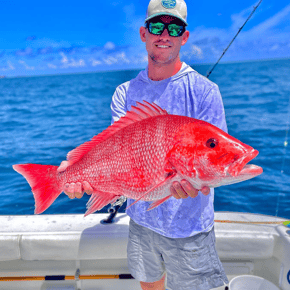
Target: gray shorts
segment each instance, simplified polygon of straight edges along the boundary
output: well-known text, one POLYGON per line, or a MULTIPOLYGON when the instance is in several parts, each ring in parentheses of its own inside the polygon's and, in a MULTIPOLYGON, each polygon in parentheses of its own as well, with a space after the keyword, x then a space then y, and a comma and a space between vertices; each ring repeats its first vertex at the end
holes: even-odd
POLYGON ((207 290, 228 284, 228 280, 216 251, 214 229, 206 233, 201 233, 192 237, 184 238, 169 238, 161 235, 149 229, 139 225, 130 218, 129 233, 129 237, 127 250, 128 266, 132 276, 136 279, 145 282, 154 282, 160 280, 166 271, 167 275, 167 289, 176 290, 207 290))

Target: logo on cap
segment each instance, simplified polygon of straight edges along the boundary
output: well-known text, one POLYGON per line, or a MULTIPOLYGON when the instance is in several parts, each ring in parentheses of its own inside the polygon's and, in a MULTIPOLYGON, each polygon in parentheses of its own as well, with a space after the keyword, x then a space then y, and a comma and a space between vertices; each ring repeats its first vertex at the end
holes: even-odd
POLYGON ((162 2, 161 2, 163 7, 167 9, 171 9, 175 8, 176 4, 176 0, 162 0, 162 2))

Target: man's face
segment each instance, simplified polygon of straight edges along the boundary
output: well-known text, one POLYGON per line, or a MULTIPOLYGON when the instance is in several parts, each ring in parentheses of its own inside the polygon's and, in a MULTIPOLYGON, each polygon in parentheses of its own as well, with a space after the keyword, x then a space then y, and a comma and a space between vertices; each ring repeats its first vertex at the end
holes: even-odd
MULTIPOLYGON (((156 63, 161 64, 169 64, 176 60, 179 55, 180 48, 187 42, 189 36, 189 32, 185 31, 181 37, 175 37, 169 36, 167 29, 165 29, 161 35, 154 35, 150 33, 145 27, 141 27, 140 32, 141 40, 146 43, 146 49, 150 58, 156 63)), ((177 19, 168 15, 164 15, 157 18, 164 23, 170 23, 174 22, 175 23, 177 19)), ((153 19, 155 23, 157 17, 153 19)))

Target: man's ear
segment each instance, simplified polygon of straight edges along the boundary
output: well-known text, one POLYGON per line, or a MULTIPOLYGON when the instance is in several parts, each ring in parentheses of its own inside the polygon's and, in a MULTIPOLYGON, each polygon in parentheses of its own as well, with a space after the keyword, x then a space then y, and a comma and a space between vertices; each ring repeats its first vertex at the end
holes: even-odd
POLYGON ((139 33, 140 31, 140 37, 142 41, 142 42, 146 42, 146 28, 143 26, 141 26, 140 29, 139 33))
POLYGON ((185 45, 188 40, 190 34, 188 30, 186 30, 182 36, 182 43, 181 44, 182 46, 185 45))

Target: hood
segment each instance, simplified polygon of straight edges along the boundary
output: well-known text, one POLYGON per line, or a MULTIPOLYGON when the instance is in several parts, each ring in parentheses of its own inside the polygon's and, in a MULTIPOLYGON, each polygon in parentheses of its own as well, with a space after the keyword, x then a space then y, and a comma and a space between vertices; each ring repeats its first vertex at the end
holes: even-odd
POLYGON ((155 81, 151 80, 148 76, 148 65, 145 70, 143 70, 138 74, 138 78, 143 81, 149 83, 155 84, 159 84, 167 82, 174 81, 180 78, 189 73, 194 71, 191 67, 184 62, 182 62, 182 66, 180 70, 174 75, 172 77, 159 81, 155 81))

